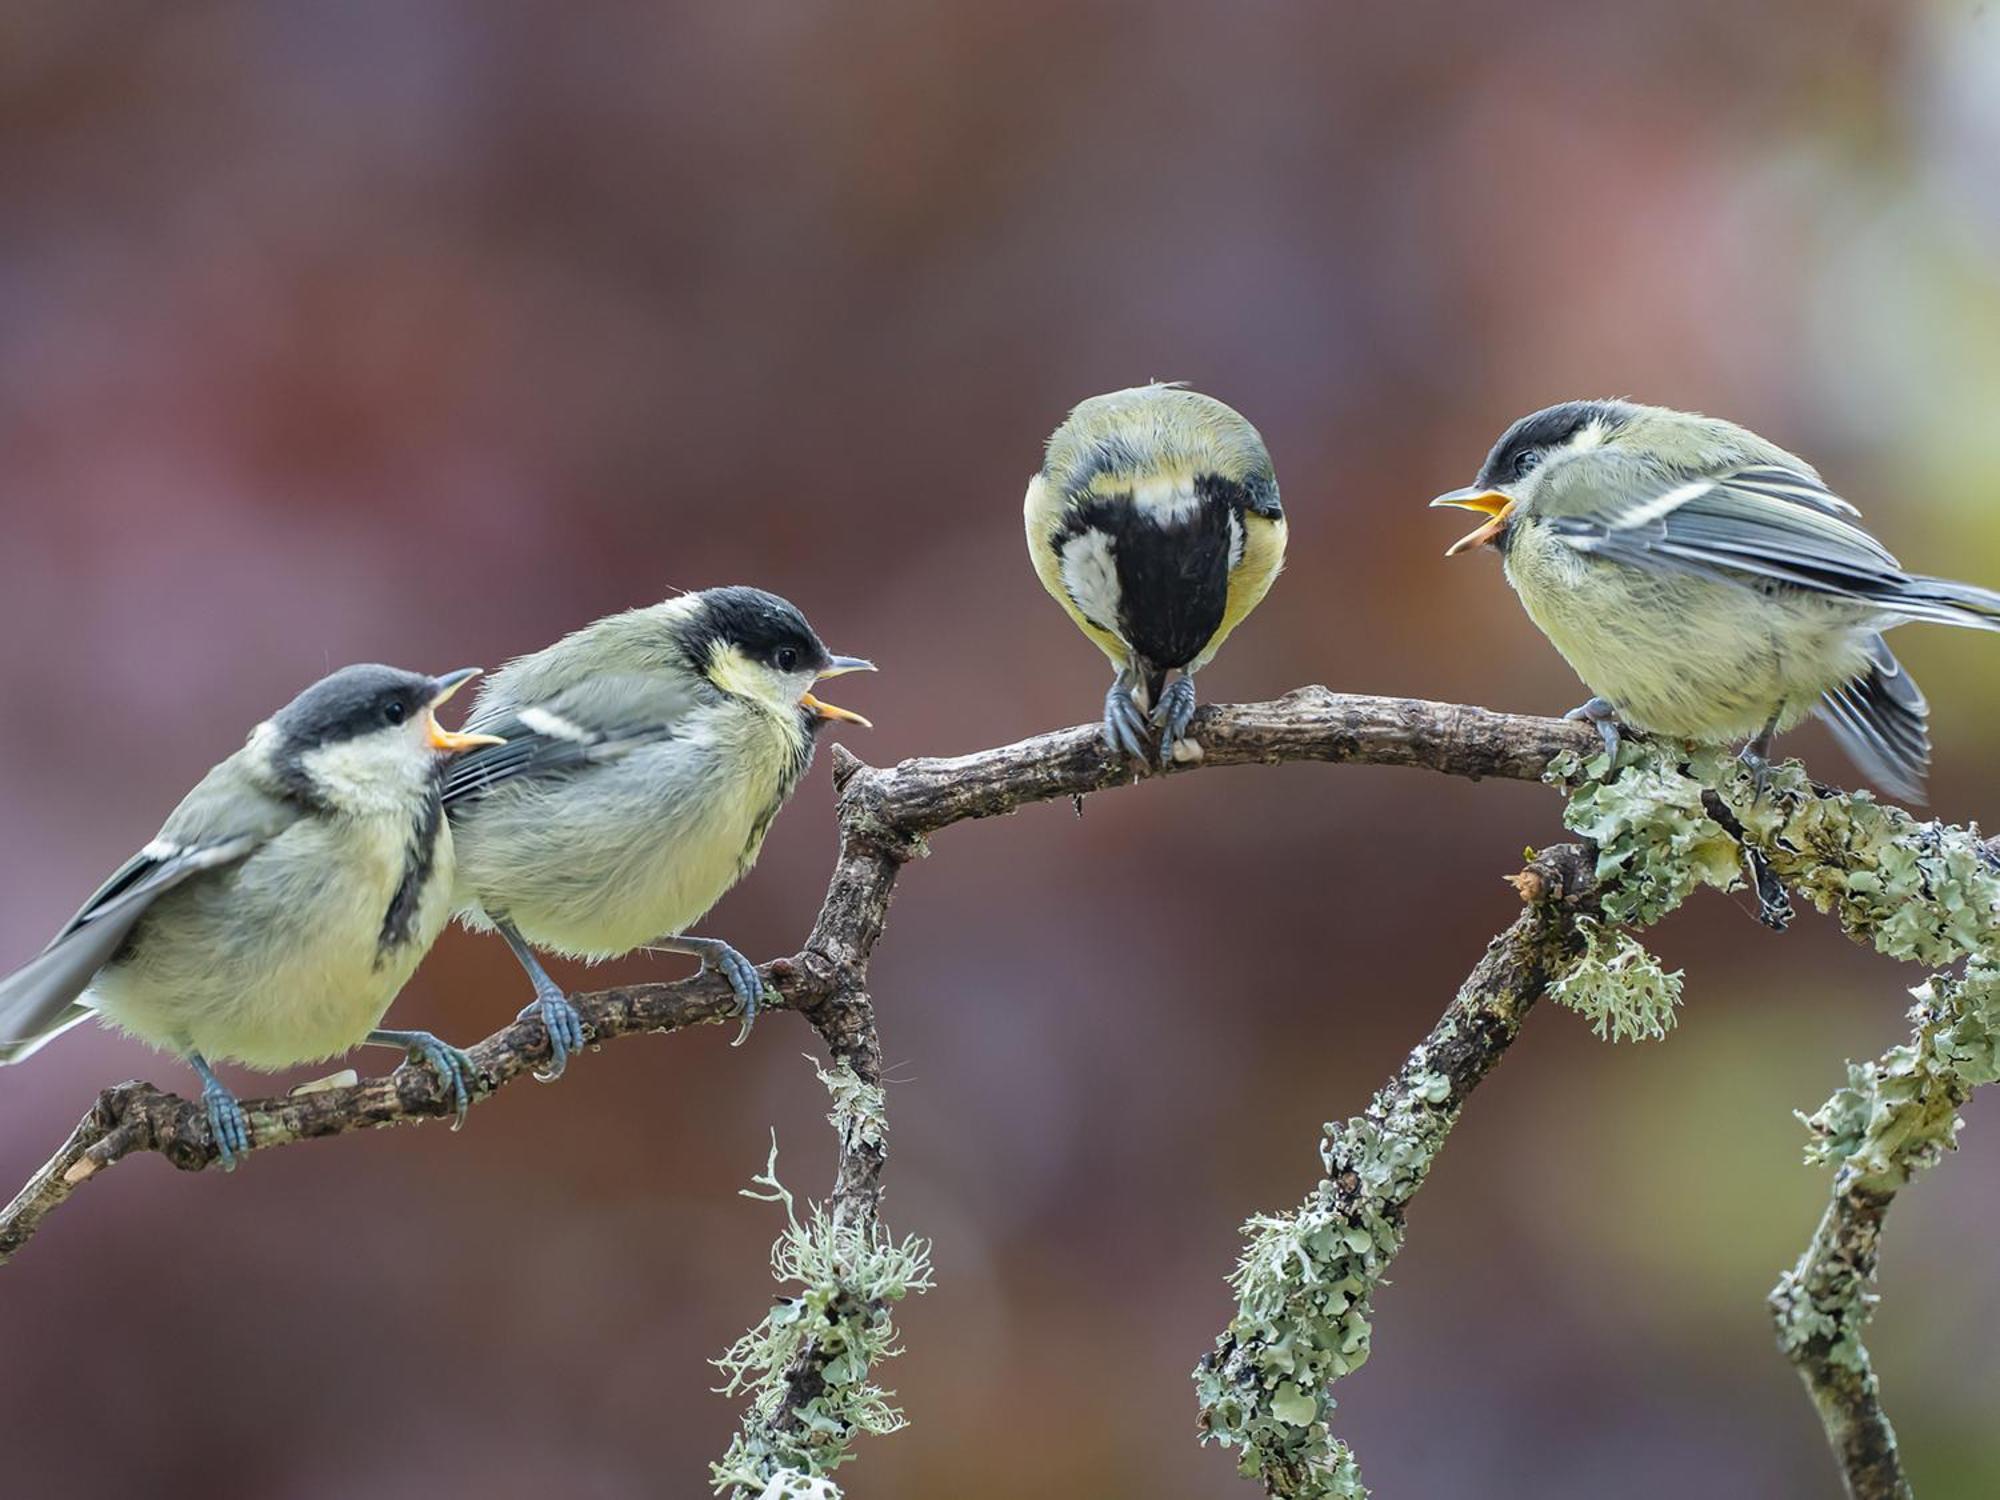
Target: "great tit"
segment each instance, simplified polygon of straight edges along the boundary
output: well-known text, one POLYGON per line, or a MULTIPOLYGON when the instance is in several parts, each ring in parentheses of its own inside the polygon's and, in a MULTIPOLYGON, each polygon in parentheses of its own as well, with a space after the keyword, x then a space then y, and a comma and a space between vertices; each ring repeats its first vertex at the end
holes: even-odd
POLYGON ((462 1121, 475 1071, 467 1055, 426 1032, 379 1029, 383 1014, 449 919, 454 846, 441 809, 442 763, 455 752, 499 743, 492 735, 444 731, 434 713, 477 669, 431 677, 378 665, 356 665, 320 680, 251 732, 245 746, 217 765, 174 810, 155 838, 106 881, 39 956, 0 983, 0 1063, 16 1062, 91 1014, 144 1041, 185 1056, 203 1080, 202 1098, 222 1165, 229 1170, 250 1142, 242 1110, 210 1066, 227 1059, 269 1071, 329 1058, 363 1043, 396 1046, 433 1069, 452 1093, 462 1121))
POLYGON ((721 587, 609 616, 499 670, 483 685, 468 727, 503 737, 506 743, 462 757, 448 774, 444 798, 459 850, 454 905, 466 926, 498 930, 533 982, 536 999, 521 1015, 539 1014, 551 1039, 550 1079, 584 1043, 578 1014, 536 958, 534 948, 599 961, 644 947, 686 953, 720 969, 741 1002, 746 1036, 762 992, 755 966, 725 942, 686 933, 755 862, 768 829, 810 764, 817 730, 831 719, 869 725, 861 715, 817 700, 811 689, 823 678, 875 669, 868 661, 831 654, 797 608, 775 595, 749 587, 721 587))
POLYGON ((1163 761, 1179 752, 1196 704, 1193 678, 1270 589, 1282 565, 1288 532, 1272 463, 1257 429, 1218 400, 1173 384, 1157 383, 1090 398, 1077 406, 1048 440, 1044 465, 1027 487, 1023 514, 1029 553, 1043 586, 1110 660, 1116 676, 1104 702, 1104 734, 1112 748, 1144 761, 1150 757, 1148 710, 1163 761))
POLYGON ((1480 511, 1490 518, 1446 554, 1494 546, 1526 611, 1595 695, 1568 716, 1595 722, 1615 760, 1619 725, 1702 743, 1749 742, 1742 754, 1761 784, 1771 738, 1817 711, 1864 773, 1891 794, 1921 801, 1930 754, 1926 699, 1890 652, 1881 632, 1912 620, 2000 630, 2000 594, 1959 582, 1907 573, 1806 461, 1725 420, 1619 400, 1588 400, 1555 405, 1515 422, 1493 447, 1474 483, 1430 502, 1480 511))

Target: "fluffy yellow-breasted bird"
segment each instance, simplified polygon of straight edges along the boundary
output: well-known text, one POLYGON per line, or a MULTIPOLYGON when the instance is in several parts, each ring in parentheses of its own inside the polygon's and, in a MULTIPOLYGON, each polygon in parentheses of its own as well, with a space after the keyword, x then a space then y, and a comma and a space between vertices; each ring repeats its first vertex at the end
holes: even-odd
POLYGON ((1619 400, 1586 400, 1552 406, 1515 422, 1494 446, 1474 483, 1430 502, 1481 511, 1490 518, 1448 551, 1494 546, 1527 612, 1596 696, 1569 715, 1596 723, 1615 757, 1619 725, 1703 743, 1749 742, 1743 754, 1761 779, 1771 738, 1816 711, 1867 776, 1893 794, 1920 800, 1930 756, 1926 700, 1883 641, 1882 631, 1915 620, 2000 630, 2000 594, 1965 583, 1907 573, 1806 461, 1732 422, 1619 400))
POLYGON ((1110 660, 1116 675, 1104 703, 1104 733, 1112 748, 1147 760, 1150 716, 1163 761, 1178 752, 1195 709, 1194 676, 1264 597, 1282 567, 1287 530, 1272 462, 1257 429, 1223 402, 1174 384, 1157 383, 1090 398, 1078 405, 1048 441, 1044 465, 1028 485, 1024 506, 1027 543, 1036 572, 1049 592, 1110 660))
POLYGON ((860 714, 820 701, 811 690, 825 678, 875 668, 863 659, 831 654, 794 604, 762 590, 734 585, 687 594, 597 620, 544 649, 510 662, 487 682, 467 727, 501 737, 490 749, 465 755, 448 773, 442 795, 458 849, 453 901, 463 922, 499 931, 532 981, 536 999, 522 1014, 540 1016, 550 1036, 552 1078, 585 1042, 579 1014, 534 954, 536 947, 595 961, 643 947, 685 953, 719 969, 740 999, 746 1036, 763 991, 755 965, 726 942, 687 933, 757 861, 765 835, 811 763, 816 734, 829 721, 869 724, 860 714))
POLYGON ((500 743, 491 735, 444 731, 434 713, 477 669, 432 676, 360 664, 331 674, 254 728, 244 746, 214 767, 180 803, 154 838, 107 880, 39 956, 0 982, 0 1064, 16 1062, 91 1015, 187 1059, 203 1079, 202 1103, 225 1170, 251 1145, 243 1110, 209 1065, 211 1057, 271 1070, 323 1059, 365 1043, 396 1046, 431 1068, 453 1095, 462 1121, 477 1074, 467 1054, 425 1031, 381 1030, 378 1023, 448 919, 455 853, 440 801, 447 757, 500 743))

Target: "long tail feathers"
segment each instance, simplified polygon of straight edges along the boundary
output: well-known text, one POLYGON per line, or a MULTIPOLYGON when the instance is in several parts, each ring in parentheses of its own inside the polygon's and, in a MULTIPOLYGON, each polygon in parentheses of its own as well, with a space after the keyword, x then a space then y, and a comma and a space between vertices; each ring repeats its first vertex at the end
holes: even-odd
POLYGON ((14 974, 0 978, 0 1066, 21 1061, 89 1012, 77 1002, 107 957, 95 933, 88 930, 59 940, 14 974))
MULTIPOLYGON (((1930 743, 1927 726, 1928 704, 1916 684, 1903 670, 1879 635, 1870 647, 1874 661, 1867 673, 1824 695, 1816 711, 1831 727, 1843 748, 1868 779, 1890 795, 1919 804, 1925 800, 1924 782, 1930 761, 1930 743)), ((1987 595, 1997 613, 1993 621, 1963 621, 2000 629, 2000 595, 1987 595)))
POLYGON ((2000 631, 2000 593, 1957 581, 1918 575, 1908 578, 1890 599, 1885 601, 1909 619, 2000 631))
POLYGON ((0 1067, 21 1062, 73 1027, 91 1018, 94 1013, 91 1008, 80 1003, 74 1003, 61 1012, 47 1028, 36 1035, 17 1041, 0 1041, 0 1067))

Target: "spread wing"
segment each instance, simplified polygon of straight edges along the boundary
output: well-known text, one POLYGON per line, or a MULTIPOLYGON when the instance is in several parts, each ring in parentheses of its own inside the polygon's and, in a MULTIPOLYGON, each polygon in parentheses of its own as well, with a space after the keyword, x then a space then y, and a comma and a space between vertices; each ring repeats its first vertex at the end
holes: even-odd
POLYGON ((162 827, 160 836, 124 864, 95 892, 35 959, 0 982, 0 1064, 18 1061, 86 1014, 75 1002, 160 896, 191 879, 245 858, 300 816, 296 808, 259 790, 245 775, 236 756, 209 773, 162 827))
POLYGON ((639 747, 676 736, 699 700, 697 689, 649 677, 596 677, 535 703, 517 703, 505 689, 487 694, 466 724, 466 731, 501 735, 506 743, 474 750, 453 758, 445 773, 443 800, 448 809, 475 801, 498 786, 525 778, 561 777, 618 758, 639 747))
POLYGON ((1859 512, 1805 472, 1774 464, 1759 464, 1677 482, 1664 478, 1656 489, 1586 513, 1549 517, 1548 528, 1576 551, 1658 571, 1692 573, 1756 586, 1760 580, 1819 593, 1901 608, 1913 602, 1904 594, 1910 580, 1893 556, 1855 522, 1859 512))

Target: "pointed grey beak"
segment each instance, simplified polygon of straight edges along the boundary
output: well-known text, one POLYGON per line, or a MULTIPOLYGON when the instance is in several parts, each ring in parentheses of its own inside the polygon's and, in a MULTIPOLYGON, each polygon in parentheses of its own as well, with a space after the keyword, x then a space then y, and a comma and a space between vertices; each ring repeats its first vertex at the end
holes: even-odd
MULTIPOLYGON (((800 697, 800 705, 819 719, 845 721, 872 728, 872 722, 856 712, 824 702, 809 692, 800 697)), ((873 672, 877 670, 873 663, 861 658, 834 656, 816 673, 819 680, 859 671, 873 672)))
POLYGON ((447 701, 467 682, 481 673, 483 668, 471 667, 450 671, 434 678, 437 690, 431 701, 432 708, 440 706, 447 701))

